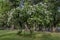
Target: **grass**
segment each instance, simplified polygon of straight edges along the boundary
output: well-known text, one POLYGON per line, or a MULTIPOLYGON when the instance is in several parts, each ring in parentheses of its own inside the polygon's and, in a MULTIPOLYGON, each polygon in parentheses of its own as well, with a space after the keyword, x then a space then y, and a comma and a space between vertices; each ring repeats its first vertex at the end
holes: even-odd
POLYGON ((41 32, 35 33, 35 34, 31 36, 29 35, 27 36, 26 34, 28 33, 26 33, 22 36, 17 35, 18 30, 17 32, 17 30, 12 31, 6 30, 0 30, 0 40, 60 40, 60 33, 51 33, 43 32, 45 33, 41 32))

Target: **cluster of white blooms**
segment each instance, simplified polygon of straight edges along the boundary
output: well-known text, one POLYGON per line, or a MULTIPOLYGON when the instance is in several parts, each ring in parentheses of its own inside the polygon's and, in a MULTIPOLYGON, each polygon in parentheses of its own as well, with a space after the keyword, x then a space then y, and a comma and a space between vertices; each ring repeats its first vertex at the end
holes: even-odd
POLYGON ((58 12, 60 12, 60 7, 58 7, 58 12))
POLYGON ((48 7, 46 4, 48 3, 46 3, 40 2, 40 4, 41 6, 48 7))

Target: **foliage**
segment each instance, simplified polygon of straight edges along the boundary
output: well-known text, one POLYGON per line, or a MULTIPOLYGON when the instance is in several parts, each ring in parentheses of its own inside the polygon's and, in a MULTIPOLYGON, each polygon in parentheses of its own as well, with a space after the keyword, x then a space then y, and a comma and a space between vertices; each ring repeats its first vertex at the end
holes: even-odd
POLYGON ((56 1, 56 0, 30 0, 30 1, 29 0, 24 0, 24 1, 21 0, 4 0, 2 1, 2 0, 0 1, 0 24, 1 26, 3 25, 4 26, 7 25, 8 22, 9 26, 14 25, 14 26, 20 26, 21 29, 23 29, 27 27, 27 29, 29 29, 31 31, 32 30, 32 31, 35 30, 34 27, 36 28, 37 27, 39 28, 40 26, 39 25, 42 25, 42 29, 43 27, 55 27, 58 26, 58 24, 60 24, 60 18, 59 17, 60 17, 60 12, 58 12, 58 8, 60 6, 59 1, 56 1), (24 7, 21 8, 20 6, 23 5, 24 7), (21 1, 24 3, 21 3, 21 1), (11 14, 11 17, 10 14, 11 14), (9 20, 10 17, 10 20, 9 20), (58 4, 58 5, 57 4, 58 4), (8 21, 9 21, 9 22, 8 21), (39 27, 38 27, 39 26, 39 27), (22 28, 23 27, 23 28, 22 28))

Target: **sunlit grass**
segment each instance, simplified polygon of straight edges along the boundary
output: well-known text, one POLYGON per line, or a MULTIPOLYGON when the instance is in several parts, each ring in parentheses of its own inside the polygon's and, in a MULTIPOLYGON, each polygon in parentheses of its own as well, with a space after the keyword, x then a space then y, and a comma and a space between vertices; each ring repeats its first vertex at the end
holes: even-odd
POLYGON ((22 33, 21 37, 20 35, 17 35, 18 30, 17 32, 15 29, 15 31, 3 30, 1 30, 0 33, 0 40, 60 40, 60 33, 51 33, 43 32, 33 33, 33 35, 31 36, 26 34, 29 34, 27 33, 22 33))

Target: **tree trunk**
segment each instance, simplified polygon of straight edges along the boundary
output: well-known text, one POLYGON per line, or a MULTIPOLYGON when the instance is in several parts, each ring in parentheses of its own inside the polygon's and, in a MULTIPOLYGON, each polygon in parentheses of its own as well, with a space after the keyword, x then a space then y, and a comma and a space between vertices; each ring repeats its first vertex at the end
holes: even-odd
POLYGON ((54 32, 56 31, 56 27, 52 27, 51 31, 52 29, 52 32, 54 32))
POLYGON ((42 30, 44 33, 45 29, 45 26, 43 26, 42 30))
POLYGON ((14 30, 14 25, 11 25, 11 28, 9 29, 14 30))

